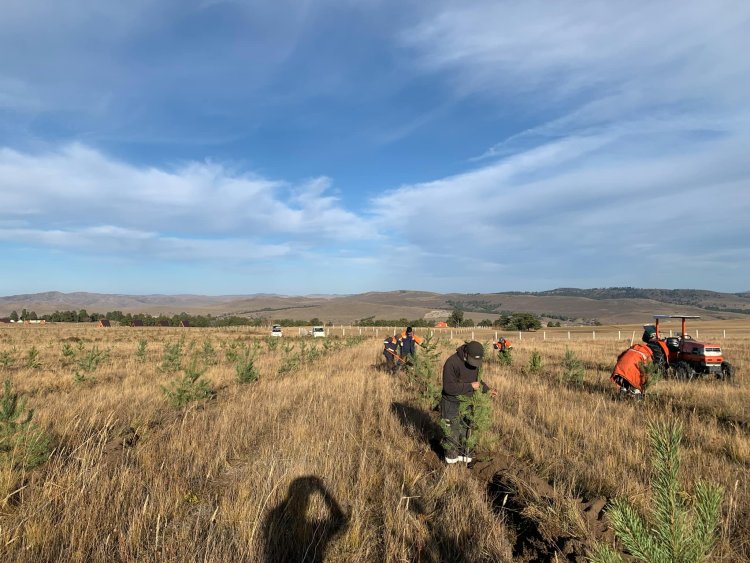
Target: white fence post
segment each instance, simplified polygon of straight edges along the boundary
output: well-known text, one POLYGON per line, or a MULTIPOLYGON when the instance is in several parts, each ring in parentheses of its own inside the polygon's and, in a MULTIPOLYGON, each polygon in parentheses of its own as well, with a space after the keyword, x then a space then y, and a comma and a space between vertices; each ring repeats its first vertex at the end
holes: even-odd
POLYGON ((634 341, 635 335, 635 331, 633 331, 631 338, 631 340, 630 345, 632 346, 634 341))
POLYGON ((699 338, 699 332, 697 328, 695 332, 696 334, 696 338, 699 338))
POLYGON ((621 338, 621 332, 622 331, 618 330, 618 342, 621 338))
POLYGON ((544 331, 543 334, 543 340, 546 340, 546 331, 544 331))
POLYGON ((519 341, 523 340, 522 339, 522 334, 519 330, 519 341))
POLYGON ((571 335, 569 330, 567 333, 568 340, 572 339, 571 338, 571 335))
POLYGON ((595 331, 592 331, 592 340, 596 341, 594 340, 596 340, 596 336, 595 331))
POLYGON ((724 329, 724 340, 728 339, 727 338, 727 329, 724 329))
POLYGON ((474 330, 473 332, 472 330, 471 335, 471 339, 472 341, 475 340, 474 330))
POLYGON ((495 331, 495 342, 499 341, 498 340, 498 333, 499 332, 495 331))
POLYGON ((453 338, 453 330, 450 331, 450 337, 452 341, 453 338))

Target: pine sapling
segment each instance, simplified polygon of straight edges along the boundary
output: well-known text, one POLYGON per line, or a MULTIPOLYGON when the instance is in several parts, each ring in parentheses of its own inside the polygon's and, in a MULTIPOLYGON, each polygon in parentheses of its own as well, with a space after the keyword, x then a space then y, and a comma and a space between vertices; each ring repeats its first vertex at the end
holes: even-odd
POLYGON ((437 374, 438 370, 437 367, 439 359, 438 342, 428 335, 422 341, 419 352, 414 355, 410 355, 406 365, 410 366, 408 371, 410 379, 417 390, 420 402, 423 408, 429 410, 433 410, 439 402, 442 388, 437 374))
POLYGON ((258 380, 260 375, 257 369, 254 365, 254 355, 250 350, 246 350, 244 356, 239 359, 235 367, 237 378, 240 384, 252 383, 258 380))
POLYGON ((584 380, 585 374, 583 363, 575 354, 572 350, 566 347, 565 355, 562 361, 562 366, 563 370, 560 377, 562 382, 569 385, 582 385, 584 380))
POLYGON ((642 362, 638 365, 644 384, 644 390, 650 389, 654 385, 660 380, 662 379, 662 372, 657 363, 651 362, 642 362))
MULTIPOLYGON (((680 443, 682 436, 682 427, 679 421, 649 422, 648 433, 651 446, 652 484, 652 500, 645 516, 641 515, 628 500, 617 498, 606 511, 616 535, 626 552, 634 559, 651 563, 668 563, 676 561, 683 563, 698 563, 708 560, 717 539, 723 490, 719 485, 700 481, 696 483, 692 496, 681 489, 678 479, 680 464, 680 443)), ((594 550, 592 561, 596 563, 622 562, 626 559, 607 545, 599 543, 594 550)))
POLYGON ((497 357, 499 364, 505 366, 510 366, 513 364, 512 351, 508 347, 504 349, 498 350, 497 357))
POLYGON ((0 354, 0 367, 7 368, 13 366, 15 362, 14 358, 15 354, 15 349, 9 351, 4 349, 0 354))
POLYGON ((138 342, 135 355, 137 361, 143 364, 146 360, 147 354, 147 348, 148 342, 145 338, 141 338, 138 342))
POLYGON ((6 379, 4 383, 2 396, 0 396, 0 462, 15 468, 29 468, 34 467, 44 462, 49 453, 50 437, 36 425, 32 423, 33 409, 26 410, 26 399, 11 391, 11 381, 6 379))
POLYGON ((529 360, 528 369, 528 373, 533 374, 538 374, 542 372, 543 368, 543 363, 541 355, 538 351, 534 350, 531 354, 529 360))
POLYGON ((77 360, 77 365, 80 370, 87 372, 92 372, 96 370, 100 364, 108 358, 109 354, 108 350, 99 350, 96 345, 86 354, 77 360))
POLYGON ((469 396, 460 396, 459 401, 459 416, 464 419, 469 429, 468 436, 466 440, 466 450, 470 452, 478 448, 486 450, 491 450, 495 442, 495 438, 492 432, 492 414, 493 406, 492 399, 489 393, 483 393, 481 383, 481 367, 477 376, 481 387, 469 396))
POLYGON ((200 354, 203 361, 205 365, 215 365, 218 359, 216 352, 209 338, 204 341, 200 354))
POLYGON ((25 364, 27 368, 33 369, 37 369, 41 367, 41 361, 39 358, 39 351, 36 347, 32 345, 32 348, 28 350, 25 360, 25 364))
POLYGON ((183 348, 181 340, 172 344, 165 344, 162 358, 162 362, 159 369, 164 372, 173 373, 181 369, 182 359, 182 350, 183 348))
POLYGON ((212 398, 215 394, 210 381, 202 377, 206 370, 199 368, 195 357, 193 358, 185 369, 183 377, 175 379, 169 382, 167 386, 161 387, 168 400, 174 407, 179 408, 191 402, 212 398))

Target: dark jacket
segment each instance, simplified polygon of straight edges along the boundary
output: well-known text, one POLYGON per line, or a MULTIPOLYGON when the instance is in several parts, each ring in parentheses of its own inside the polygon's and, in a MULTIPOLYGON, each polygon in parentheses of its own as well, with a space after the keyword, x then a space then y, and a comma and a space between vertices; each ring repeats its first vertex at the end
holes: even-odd
MULTIPOLYGON (((475 392, 470 383, 476 382, 478 375, 478 369, 469 365, 464 361, 465 353, 465 344, 456 349, 456 353, 449 357, 444 364, 443 371, 442 407, 443 418, 453 418, 458 414, 459 396, 470 396, 475 392)), ((481 386, 482 392, 489 392, 489 387, 482 381, 481 386)))
POLYGON ((384 348, 383 353, 386 358, 394 359, 397 352, 398 341, 395 336, 390 336, 384 339, 384 348))
POLYGON ((400 355, 404 358, 409 355, 415 355, 417 342, 412 336, 402 336, 398 341, 400 349, 400 355))

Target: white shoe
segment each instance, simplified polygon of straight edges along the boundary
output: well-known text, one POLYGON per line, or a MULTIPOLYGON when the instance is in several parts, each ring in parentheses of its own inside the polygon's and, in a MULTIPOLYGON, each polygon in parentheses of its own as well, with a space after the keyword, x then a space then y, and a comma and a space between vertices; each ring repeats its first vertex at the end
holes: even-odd
POLYGON ((459 461, 467 463, 471 463, 473 460, 473 458, 466 456, 459 456, 458 459, 459 461))
POLYGON ((460 461, 463 461, 462 455, 457 457, 453 458, 446 457, 445 460, 447 464, 454 464, 460 461))

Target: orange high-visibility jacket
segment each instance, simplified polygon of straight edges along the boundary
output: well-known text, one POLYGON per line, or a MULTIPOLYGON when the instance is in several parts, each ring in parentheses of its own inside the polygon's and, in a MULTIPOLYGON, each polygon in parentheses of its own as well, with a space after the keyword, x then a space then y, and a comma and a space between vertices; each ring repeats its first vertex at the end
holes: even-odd
MULTIPOLYGON (((412 338, 418 345, 422 345, 422 344, 424 340, 422 337, 416 335, 416 334, 412 333, 412 338)), ((400 336, 401 339, 406 338, 406 331, 403 331, 400 336)))
POLYGON ((512 343, 507 339, 502 339, 494 343, 493 347, 497 350, 501 350, 508 349, 512 348, 512 343))
POLYGON ((618 358, 610 379, 617 385, 615 381, 615 376, 619 375, 634 387, 644 392, 646 382, 639 366, 641 363, 648 364, 652 362, 653 358, 653 352, 646 344, 635 344, 620 354, 618 358))

